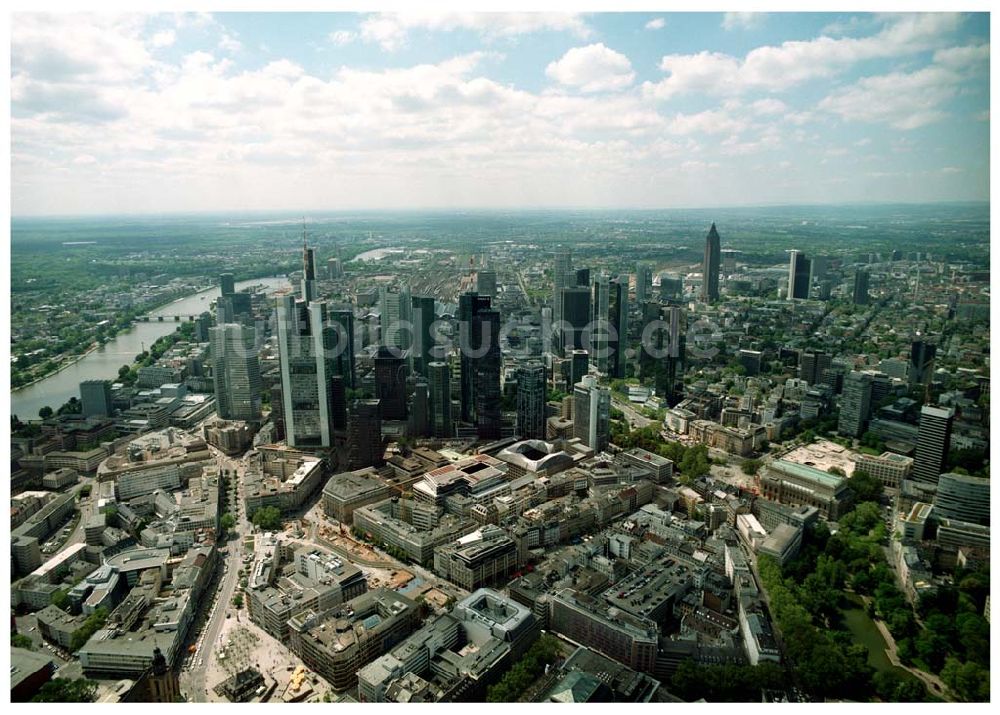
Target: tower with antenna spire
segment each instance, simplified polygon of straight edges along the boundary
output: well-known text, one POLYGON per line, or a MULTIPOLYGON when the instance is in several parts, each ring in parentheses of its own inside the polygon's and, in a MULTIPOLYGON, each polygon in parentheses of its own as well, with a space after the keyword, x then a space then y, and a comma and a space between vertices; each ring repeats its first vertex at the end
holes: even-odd
POLYGON ((307 304, 313 301, 315 297, 315 260, 314 249, 308 247, 307 241, 305 220, 303 216, 302 232, 303 252, 303 275, 301 289, 303 299, 307 304))

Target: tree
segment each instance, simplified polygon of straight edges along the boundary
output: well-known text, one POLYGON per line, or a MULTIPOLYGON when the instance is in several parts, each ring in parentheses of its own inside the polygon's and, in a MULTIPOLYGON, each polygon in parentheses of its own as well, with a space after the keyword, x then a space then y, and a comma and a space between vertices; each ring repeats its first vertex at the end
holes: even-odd
POLYGON ((70 603, 69 605, 68 591, 64 589, 59 589, 52 594, 51 602, 58 608, 64 610, 68 610, 70 603))
POLYGON ((222 529, 227 531, 231 529, 235 526, 236 522, 235 518, 232 514, 227 512, 223 514, 220 520, 220 524, 222 529))
POLYGON ((92 490, 92 484, 84 484, 81 488, 79 493, 81 497, 87 497, 91 494, 92 490))
POLYGON ((984 702, 989 701, 990 684, 989 679, 989 672, 977 664, 972 662, 963 663, 955 657, 948 657, 941 671, 941 678, 957 697, 968 702, 984 702))
POLYGON ((233 604, 237 609, 241 609, 243 607, 244 601, 242 594, 237 593, 233 600, 233 604))
POLYGON ((762 464, 761 460, 757 459, 746 459, 741 464, 741 469, 743 473, 749 476, 756 475, 762 464))
POLYGON ((38 413, 40 418, 44 420, 50 418, 53 414, 53 410, 50 406, 45 406, 40 409, 38 413))
POLYGON ((251 520, 254 526, 261 530, 268 531, 274 531, 280 529, 282 524, 280 509, 272 506, 265 506, 259 508, 254 512, 251 520))
POLYGON ((880 480, 872 476, 867 472, 863 470, 856 470, 848 480, 848 487, 854 492, 857 503, 866 502, 879 502, 883 492, 883 486, 880 480))
POLYGON ((35 648, 32 640, 23 634, 11 634, 11 647, 21 648, 29 650, 33 650, 35 648))
POLYGON ((56 678, 44 684, 39 692, 32 698, 32 702, 65 703, 75 703, 94 702, 97 690, 97 683, 91 680, 81 679, 72 680, 63 678, 56 678))

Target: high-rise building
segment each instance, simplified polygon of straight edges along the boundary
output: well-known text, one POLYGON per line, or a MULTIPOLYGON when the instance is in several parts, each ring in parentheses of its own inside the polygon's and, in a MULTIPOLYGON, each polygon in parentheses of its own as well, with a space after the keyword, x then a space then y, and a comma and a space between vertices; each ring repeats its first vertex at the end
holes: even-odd
POLYGON ((303 275, 301 289, 302 299, 308 303, 312 301, 316 298, 315 289, 315 282, 316 278, 315 269, 315 253, 314 249, 307 246, 305 239, 305 230, 303 227, 303 275))
POLYGON ((586 375, 574 388, 573 418, 574 422, 574 437, 581 439, 585 444, 596 452, 606 449, 610 439, 610 409, 611 397, 609 388, 598 386, 596 376, 586 375))
POLYGON ((571 351, 570 374, 570 379, 569 384, 574 385, 580 381, 583 376, 588 374, 589 364, 589 355, 587 350, 580 349, 571 351))
POLYGON ((652 347, 666 354, 654 366, 654 383, 657 394, 666 399, 671 405, 676 404, 676 397, 679 391, 679 382, 678 377, 682 372, 685 355, 685 338, 681 328, 685 321, 683 315, 681 306, 673 305, 662 308, 663 318, 667 324, 667 330, 656 333, 657 343, 652 347))
POLYGON ((610 280, 607 274, 602 272, 598 277, 594 279, 592 290, 592 305, 590 311, 591 328, 590 335, 590 352, 593 364, 600 373, 607 374, 609 361, 609 338, 610 330, 609 326, 610 280))
POLYGON ((391 348, 381 346, 374 359, 375 387, 375 394, 381 404, 381 417, 386 420, 402 420, 406 418, 406 368, 405 359, 391 348))
POLYGON ((988 526, 990 525, 990 479, 951 473, 940 474, 933 503, 935 516, 988 526))
MULTIPOLYGON (((567 351, 577 349, 586 348, 584 337, 590 320, 591 291, 588 287, 574 286, 561 289, 561 306, 560 313, 563 324, 560 339, 560 355, 567 351)), ((591 338, 592 342, 594 338, 592 334, 591 338)))
POLYGON ((869 305, 869 272, 861 268, 855 272, 854 278, 853 295, 853 302, 857 305, 869 305))
POLYGON ((910 373, 911 384, 916 385, 926 385, 931 372, 936 353, 936 345, 925 340, 916 340, 911 343, 910 373))
POLYGON ((348 420, 348 449, 349 469, 354 470, 372 466, 381 466, 383 462, 383 452, 380 407, 379 400, 374 399, 356 400, 352 403, 348 420))
POLYGON ((100 417, 108 417, 113 415, 113 410, 111 392, 111 383, 107 380, 85 380, 79 385, 82 408, 82 416, 87 417, 95 416, 100 417))
POLYGON ((334 257, 327 260, 327 277, 331 280, 338 279, 343 277, 343 266, 339 257, 334 257))
POLYGON ((356 348, 355 341, 355 324, 353 310, 348 306, 344 308, 334 309, 329 311, 330 322, 334 332, 334 347, 332 353, 334 372, 343 378, 345 387, 352 389, 357 387, 355 355, 356 348))
POLYGON ((409 348, 410 338, 408 326, 405 321, 412 308, 409 304, 405 311, 403 307, 404 300, 408 302, 411 300, 408 290, 391 291, 383 286, 380 290, 380 315, 379 319, 380 335, 380 345, 391 347, 401 350, 409 348))
POLYGON ((671 274, 662 274, 660 278, 659 292, 660 300, 665 301, 675 300, 680 298, 683 292, 683 278, 679 276, 671 274))
POLYGON ((811 265, 809 260, 804 253, 793 249, 790 253, 789 273, 787 295, 787 300, 806 299, 810 298, 810 287, 811 265))
POLYGON ((531 439, 545 439, 546 416, 545 412, 546 402, 546 375, 545 366, 539 362, 534 362, 517 368, 517 419, 516 434, 522 438, 531 439))
POLYGON ((473 332, 473 316, 490 308, 491 302, 489 298, 481 296, 474 292, 468 292, 460 295, 458 305, 458 335, 460 359, 460 402, 461 410, 460 417, 463 422, 472 422, 474 418, 475 394, 475 360, 473 353, 477 344, 473 332))
POLYGON ((608 350, 608 375, 613 378, 625 378, 626 352, 628 341, 628 287, 627 280, 619 278, 611 281, 609 285, 608 319, 609 325, 608 350))
POLYGON ((823 382, 824 376, 824 371, 831 367, 832 361, 832 357, 828 354, 821 352, 807 351, 800 354, 800 379, 804 380, 810 385, 817 384, 823 382))
POLYGON ((580 268, 575 271, 575 281, 574 285, 580 287, 589 287, 591 283, 590 278, 591 272, 589 268, 580 268))
POLYGON ((638 262, 636 269, 636 302, 641 305, 648 297, 652 282, 652 269, 649 263, 643 262, 638 262))
POLYGON ((235 294, 235 288, 234 275, 228 272, 220 274, 220 280, 221 296, 229 296, 235 294))
MULTIPOLYGON (((575 277, 569 278, 572 269, 571 250, 558 250, 554 252, 552 277, 553 283, 553 297, 552 301, 553 317, 553 325, 558 326, 562 319, 562 289, 571 285, 575 282, 575 277)), ((563 338, 560 334, 554 334, 553 338, 557 343, 563 338)))
POLYGON ((484 295, 492 299, 496 299, 497 281, 496 271, 485 269, 477 270, 476 277, 476 283, 477 291, 480 295, 484 295))
POLYGON ((330 378, 329 386, 330 412, 331 425, 334 431, 342 435, 347 429, 347 416, 348 405, 346 391, 346 382, 342 375, 335 375, 330 378))
POLYGON ((412 403, 409 416, 409 434, 416 436, 427 436, 431 433, 430 424, 430 389, 427 380, 422 377, 418 377, 415 383, 412 403))
POLYGON ((843 393, 841 398, 838 431, 842 435, 852 437, 859 437, 864 433, 870 411, 872 391, 872 380, 870 374, 856 371, 852 371, 844 379, 843 393))
POLYGON ((706 237, 703 264, 703 279, 701 296, 703 301, 710 302, 719 298, 719 277, 721 254, 720 237, 713 222, 706 237))
POLYGON ((258 356, 255 344, 255 329, 232 323, 210 328, 210 339, 217 412, 224 419, 251 421, 260 421, 263 385, 260 373, 258 356))
POLYGON ((762 352, 748 349, 740 349, 738 355, 738 360, 744 369, 746 376, 757 376, 760 372, 761 368, 762 352))
POLYGON ((490 298, 472 292, 459 295, 459 338, 461 358, 461 412, 463 421, 472 422, 476 425, 478 435, 484 439, 498 439, 501 434, 501 396, 500 385, 501 357, 499 341, 500 325, 500 316, 498 311, 491 309, 490 298))
POLYGON ((288 447, 328 447, 332 446, 329 383, 330 378, 338 373, 336 360, 338 333, 336 327, 327 323, 327 305, 323 302, 308 303, 287 294, 277 300, 278 338, 283 406, 283 417, 288 447))
POLYGON ((911 479, 918 482, 936 485, 943 470, 950 446, 950 439, 954 414, 954 409, 925 405, 921 408, 916 449, 911 479))
POLYGON ((411 352, 414 372, 427 377, 427 367, 434 359, 432 351, 434 340, 431 330, 435 317, 435 299, 430 296, 413 296, 411 300, 414 329, 414 344, 411 352))
POLYGON ((453 436, 451 409, 450 366, 444 361, 435 361, 428 364, 428 377, 430 385, 430 398, 431 430, 435 438, 449 438, 453 436))

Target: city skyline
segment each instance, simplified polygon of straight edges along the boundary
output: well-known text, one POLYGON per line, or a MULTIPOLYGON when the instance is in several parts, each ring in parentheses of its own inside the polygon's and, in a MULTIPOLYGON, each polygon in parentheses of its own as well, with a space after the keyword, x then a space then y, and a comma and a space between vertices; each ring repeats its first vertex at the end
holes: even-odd
POLYGON ((403 16, 386 13, 251 13, 114 15, 14 14, 11 26, 12 213, 17 216, 309 209, 642 208, 879 202, 988 201, 988 14, 754 13, 445 13, 403 16))

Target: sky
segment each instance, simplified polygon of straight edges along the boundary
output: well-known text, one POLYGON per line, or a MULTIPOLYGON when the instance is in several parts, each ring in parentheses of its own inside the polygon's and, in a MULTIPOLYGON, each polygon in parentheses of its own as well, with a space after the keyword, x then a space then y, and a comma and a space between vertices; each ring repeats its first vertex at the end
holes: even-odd
POLYGON ((868 202, 985 201, 989 199, 989 18, 987 14, 745 13, 231 13, 87 14, 19 12, 11 15, 11 207, 14 216, 302 209, 661 208, 868 202))

